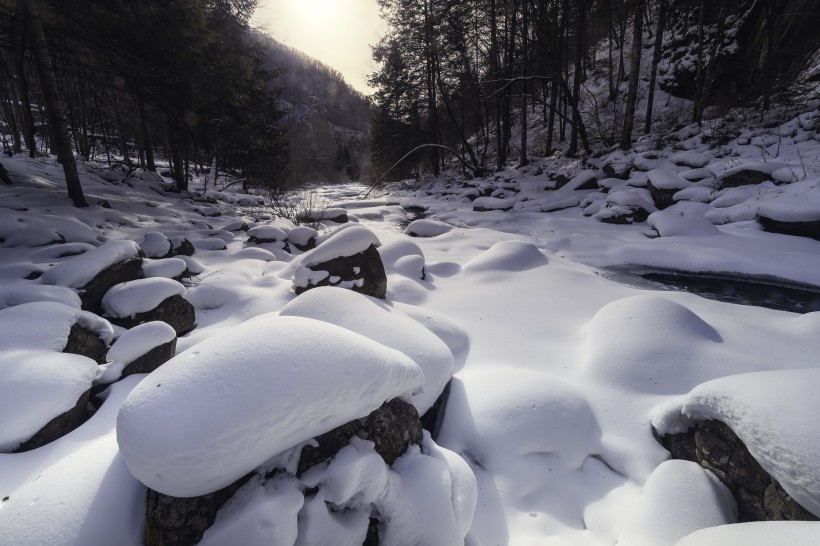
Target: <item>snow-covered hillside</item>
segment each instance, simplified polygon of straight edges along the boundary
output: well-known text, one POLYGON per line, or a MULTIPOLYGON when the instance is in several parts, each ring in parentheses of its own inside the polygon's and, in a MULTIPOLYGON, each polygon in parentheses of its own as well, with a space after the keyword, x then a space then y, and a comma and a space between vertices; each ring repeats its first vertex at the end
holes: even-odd
POLYGON ((139 544, 156 529, 146 523, 146 486, 169 496, 194 497, 231 485, 233 493, 202 540, 203 544, 363 544, 365 540, 398 545, 582 544, 586 545, 815 544, 820 522, 735 523, 746 513, 734 492, 701 464, 672 458, 661 442, 706 420, 726 423, 768 475, 811 516, 820 516, 820 438, 813 423, 820 404, 812 394, 820 385, 820 297, 820 276, 820 242, 811 236, 820 217, 820 147, 815 110, 769 130, 748 129, 718 146, 708 128, 688 127, 669 137, 660 150, 643 147, 583 163, 554 158, 472 181, 451 173, 423 188, 397 184, 364 201, 363 186, 343 185, 314 190, 351 219, 349 224, 323 223, 318 234, 267 214, 254 196, 210 191, 204 196, 166 192, 157 176, 146 172, 125 182, 89 164, 80 167, 90 209, 71 208, 53 159, 4 158, 14 185, 0 187, 0 454, 0 544, 139 544), (443 392, 450 393, 438 421, 389 466, 370 439, 355 438, 328 462, 297 470, 301 450, 316 438, 394 401, 406 410, 425 414, 443 392), (727 303, 654 284, 646 272, 710 274, 720 284, 734 278, 770 283, 761 306, 727 303), (363 255, 376 248, 386 274, 385 299, 363 295, 371 280, 359 265, 350 268, 351 277, 321 269, 329 260, 363 255), (141 281, 130 279, 92 300, 90 279, 112 265, 140 262, 141 281), (55 417, 74 411, 74 429, 37 447, 14 453, 55 417), (102 348, 97 358, 63 353, 79 326, 102 348), (152 372, 129 365, 163 351, 172 359, 152 372), (798 290, 796 312, 776 310, 780 290, 798 290), (195 324, 184 324, 187 303, 195 311, 195 324))

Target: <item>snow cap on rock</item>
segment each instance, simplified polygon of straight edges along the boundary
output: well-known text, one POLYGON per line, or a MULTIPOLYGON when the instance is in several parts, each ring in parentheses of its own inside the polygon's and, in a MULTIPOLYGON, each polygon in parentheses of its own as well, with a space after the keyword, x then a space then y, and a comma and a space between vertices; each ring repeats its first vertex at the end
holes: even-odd
POLYGON ((109 317, 122 318, 153 310, 164 300, 176 295, 183 296, 186 292, 185 287, 178 282, 167 278, 157 277, 126 282, 116 285, 109 290, 103 298, 102 305, 105 312, 109 317))
POLYGON ((137 243, 127 240, 109 242, 95 249, 69 259, 56 265, 44 273, 41 279, 43 284, 64 286, 72 288, 81 288, 87 284, 102 271, 113 265, 138 257, 141 252, 137 243))

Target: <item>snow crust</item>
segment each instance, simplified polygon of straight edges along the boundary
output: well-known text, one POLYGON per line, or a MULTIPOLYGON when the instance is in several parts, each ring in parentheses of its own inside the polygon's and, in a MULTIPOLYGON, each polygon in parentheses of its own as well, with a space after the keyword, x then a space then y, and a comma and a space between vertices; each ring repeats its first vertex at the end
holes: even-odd
POLYGON ((112 287, 105 295, 102 300, 102 308, 108 316, 119 318, 127 317, 155 309, 162 301, 173 296, 184 296, 187 292, 184 286, 175 280, 158 277, 156 278, 141 279, 118 284, 112 287))
POLYGON ((410 395, 422 386, 425 378, 419 367, 404 354, 337 326, 305 318, 264 316, 207 340, 169 361, 146 378, 125 400, 116 422, 119 447, 132 474, 152 489, 174 496, 185 497, 206 494, 228 485, 282 451, 354 419, 367 415, 389 399, 410 395), (176 416, 172 422, 165 418, 170 413, 176 416))
POLYGON ((43 274, 42 279, 43 284, 63 286, 73 288, 80 288, 84 286, 103 270, 111 266, 137 257, 141 251, 136 242, 125 240, 107 242, 99 247, 78 256, 72 257, 54 266, 43 274))

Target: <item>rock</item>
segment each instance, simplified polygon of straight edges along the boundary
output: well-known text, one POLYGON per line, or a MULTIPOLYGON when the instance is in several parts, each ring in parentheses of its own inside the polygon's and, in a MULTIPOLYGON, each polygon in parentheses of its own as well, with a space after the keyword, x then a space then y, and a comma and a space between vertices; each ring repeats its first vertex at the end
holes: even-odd
POLYGON ((187 238, 182 238, 178 240, 172 240, 173 250, 173 255, 192 256, 195 254, 195 249, 193 245, 187 238))
POLYGON ((176 349, 177 339, 154 348, 126 365, 122 373, 121 378, 130 375, 142 373, 150 373, 169 360, 176 354, 176 349))
POLYGON ((699 423, 687 432, 676 434, 669 434, 660 438, 661 443, 675 458, 697 462, 704 468, 714 473, 731 491, 737 502, 740 522, 784 520, 803 520, 814 521, 819 519, 797 503, 785 492, 780 484, 768 474, 752 456, 744 444, 728 426, 718 420, 707 420, 699 423))
POLYGON ((71 328, 66 345, 62 352, 75 354, 85 356, 99 363, 105 362, 105 355, 107 351, 107 346, 98 334, 75 323, 71 328))
POLYGON ((442 425, 445 413, 445 409, 449 398, 452 380, 449 380, 444 389, 438 397, 431 408, 421 417, 421 423, 423 428, 430 432, 432 440, 436 441, 442 425))
POLYGON ((12 452, 16 453, 20 453, 33 450, 48 444, 64 436, 77 428, 86 421, 88 414, 87 408, 91 390, 87 390, 80 397, 74 407, 60 415, 56 416, 31 437, 12 452))
POLYGON ((767 173, 755 170, 744 170, 740 169, 720 178, 721 188, 731 188, 748 185, 757 185, 772 179, 771 175, 767 173))
POLYGON ((336 286, 350 289, 356 292, 383 299, 386 297, 387 279, 383 263, 375 245, 371 244, 365 251, 349 256, 338 257, 325 262, 309 266, 308 270, 314 272, 324 272, 328 274, 320 280, 310 279, 305 282, 297 282, 295 289, 297 295, 317 286, 336 286))
POLYGON ((348 445, 351 437, 355 436, 375 443, 375 450, 389 466, 407 450, 410 445, 420 445, 423 439, 421 421, 415 408, 410 404, 399 399, 394 399, 386 403, 366 417, 352 421, 315 438, 319 447, 306 446, 302 449, 298 466, 297 474, 301 474, 312 467, 332 457, 342 448, 348 445))
POLYGON ((126 328, 130 328, 147 322, 156 321, 161 321, 167 323, 176 331, 177 335, 183 335, 191 330, 195 327, 195 309, 192 304, 179 295, 174 295, 164 300, 153 310, 141 313, 137 313, 128 317, 110 318, 111 322, 118 325, 126 328))
POLYGON ((79 293, 82 304, 82 309, 90 311, 96 314, 101 314, 102 310, 101 303, 103 297, 108 291, 112 287, 117 284, 143 278, 142 269, 142 258, 138 257, 111 266, 97 274, 89 283, 79 289, 79 293))
POLYGON ((144 546, 175 546, 192 545, 199 542, 208 528, 214 524, 218 510, 253 476, 253 472, 218 491, 197 497, 185 498, 174 497, 160 493, 149 488, 147 494, 144 546))
POLYGON ((811 238, 820 241, 820 220, 816 221, 795 222, 781 221, 766 217, 759 213, 757 217, 758 222, 763 226, 764 230, 770 232, 811 238))

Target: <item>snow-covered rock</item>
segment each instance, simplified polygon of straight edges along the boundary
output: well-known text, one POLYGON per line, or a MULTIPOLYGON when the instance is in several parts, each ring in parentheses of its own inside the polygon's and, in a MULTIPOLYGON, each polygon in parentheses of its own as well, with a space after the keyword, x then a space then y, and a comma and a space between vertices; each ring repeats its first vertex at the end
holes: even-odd
POLYGON ((680 236, 702 236, 717 235, 721 233, 705 215, 713 209, 708 205, 701 203, 679 203, 660 211, 655 212, 649 216, 647 222, 661 237, 680 236))
POLYGON ((418 219, 410 223, 405 230, 405 234, 415 237, 433 237, 447 233, 454 228, 450 225, 445 223, 432 220, 422 219, 418 219))
POLYGON ((755 522, 716 526, 699 530, 694 532, 677 542, 675 546, 713 546, 717 545, 768 546, 779 544, 794 546, 812 546, 816 544, 820 531, 820 522, 772 521, 768 522, 755 522))
POLYGON ((154 231, 154 232, 145 233, 143 241, 138 245, 147 258, 164 258, 168 256, 172 253, 172 246, 171 242, 163 233, 154 231))
POLYGON ((171 279, 159 277, 132 281, 116 285, 107 292, 102 301, 103 309, 108 316, 116 318, 123 318, 153 310, 163 301, 173 296, 182 296, 186 294, 186 288, 178 282, 171 279))
POLYGON ((123 333, 110 348, 106 355, 107 363, 101 366, 102 373, 95 382, 106 384, 119 380, 122 376, 138 373, 149 373, 168 360, 174 355, 176 335, 175 330, 165 322, 156 321, 138 325, 123 333), (160 354, 156 354, 158 349, 164 349, 160 354))
POLYGON ((547 257, 536 247, 532 244, 518 241, 503 241, 497 243, 468 262, 464 267, 464 271, 477 272, 509 272, 524 271, 548 264, 547 257))
POLYGON ((66 260, 54 266, 43 274, 41 281, 45 284, 62 286, 79 289, 90 283, 100 272, 114 265, 138 258, 141 252, 139 246, 133 241, 122 240, 109 242, 93 250, 66 260))
POLYGON ((117 435, 121 451, 132 474, 153 489, 172 496, 187 497, 209 493, 230 484, 275 455, 346 422, 366 415, 391 398, 413 395, 425 382, 421 369, 405 355, 343 328, 318 321, 294 317, 261 317, 202 342, 160 367, 132 392, 121 407, 117 422, 117 435))

